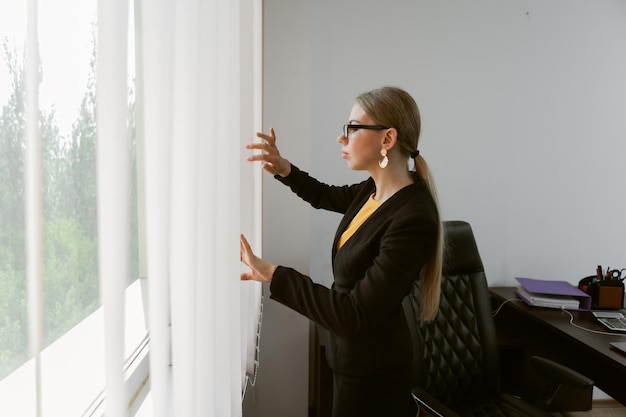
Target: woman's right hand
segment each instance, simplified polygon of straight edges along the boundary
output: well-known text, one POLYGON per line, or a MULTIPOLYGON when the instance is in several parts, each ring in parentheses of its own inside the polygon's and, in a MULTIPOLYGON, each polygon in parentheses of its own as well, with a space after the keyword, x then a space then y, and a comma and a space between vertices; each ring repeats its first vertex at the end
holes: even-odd
POLYGON ((240 260, 251 269, 251 271, 242 273, 240 279, 243 280, 252 280, 262 282, 270 282, 277 267, 277 266, 264 259, 259 257, 254 254, 247 240, 243 234, 240 235, 240 260))
POLYGON ((252 155, 246 159, 249 161, 261 161, 263 164, 263 169, 273 175, 277 174, 283 177, 285 177, 289 175, 291 171, 291 165, 289 161, 281 156, 276 144, 276 137, 274 129, 270 127, 270 135, 267 135, 260 132, 257 132, 256 136, 263 140, 262 142, 249 144, 245 147, 248 149, 263 151, 261 153, 252 155))

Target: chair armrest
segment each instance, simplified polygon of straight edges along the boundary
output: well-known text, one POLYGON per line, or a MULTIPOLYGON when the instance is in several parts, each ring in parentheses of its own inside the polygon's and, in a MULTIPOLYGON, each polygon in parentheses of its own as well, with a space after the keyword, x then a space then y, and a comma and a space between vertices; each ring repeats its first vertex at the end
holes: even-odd
POLYGON ((594 382, 585 376, 567 367, 545 358, 531 355, 530 360, 531 367, 542 382, 538 381, 534 385, 534 393, 529 395, 528 400, 538 407, 547 411, 557 411, 561 412, 570 411, 585 411, 591 409, 594 382))
MULTIPOLYGON (((436 417, 460 417, 458 414, 451 410, 422 389, 416 387, 412 389, 412 396, 416 403, 420 411, 425 411, 428 415, 436 417)), ((419 412, 418 415, 422 415, 419 412)))
POLYGON ((585 388, 593 386, 594 384, 593 380, 567 367, 555 362, 539 356, 532 356, 530 360, 534 370, 543 378, 549 381, 578 388, 585 388))

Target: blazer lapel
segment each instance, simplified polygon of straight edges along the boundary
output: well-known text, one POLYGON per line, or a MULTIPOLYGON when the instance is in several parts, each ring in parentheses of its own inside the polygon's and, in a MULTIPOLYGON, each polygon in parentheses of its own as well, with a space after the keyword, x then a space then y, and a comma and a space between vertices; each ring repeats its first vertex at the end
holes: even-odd
POLYGON ((333 241, 332 254, 332 261, 333 267, 335 257, 338 251, 337 248, 338 242, 342 234, 346 230, 350 223, 375 189, 374 184, 370 177, 371 185, 364 188, 354 199, 352 203, 342 218, 339 224, 333 241))

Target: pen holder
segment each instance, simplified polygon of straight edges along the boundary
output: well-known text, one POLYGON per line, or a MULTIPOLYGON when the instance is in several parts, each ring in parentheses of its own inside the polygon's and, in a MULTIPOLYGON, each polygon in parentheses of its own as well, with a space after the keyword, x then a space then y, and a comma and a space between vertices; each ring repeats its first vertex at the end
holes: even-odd
POLYGON ((592 308, 615 309, 620 309, 624 307, 624 284, 621 280, 613 279, 597 280, 596 276, 591 276, 583 278, 579 282, 578 287, 590 295, 592 299, 592 308))

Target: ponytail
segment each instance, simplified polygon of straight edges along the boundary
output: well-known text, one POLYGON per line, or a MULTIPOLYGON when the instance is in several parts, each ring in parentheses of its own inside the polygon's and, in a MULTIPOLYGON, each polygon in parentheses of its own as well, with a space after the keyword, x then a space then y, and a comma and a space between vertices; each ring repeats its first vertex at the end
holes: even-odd
POLYGON ((443 257, 444 239, 443 226, 439 212, 439 204, 435 184, 428 166, 424 158, 418 154, 414 159, 417 173, 425 182, 430 192, 436 207, 438 215, 437 221, 438 225, 438 229, 436 245, 430 258, 422 270, 421 301, 421 307, 420 318, 425 321, 431 321, 436 317, 439 307, 441 292, 441 279, 443 264, 443 257))

